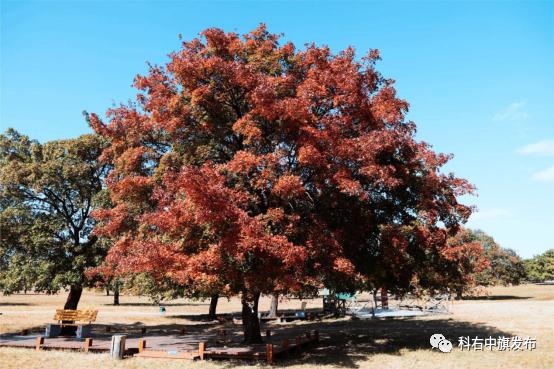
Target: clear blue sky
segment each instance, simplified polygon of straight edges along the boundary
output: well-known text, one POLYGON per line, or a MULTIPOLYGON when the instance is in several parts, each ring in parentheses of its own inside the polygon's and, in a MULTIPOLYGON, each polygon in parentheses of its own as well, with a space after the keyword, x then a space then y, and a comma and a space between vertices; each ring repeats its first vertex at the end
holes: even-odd
POLYGON ((83 110, 102 113, 112 104, 125 101, 135 95, 130 85, 135 75, 146 70, 145 62, 162 63, 170 52, 179 48, 178 33, 188 40, 205 28, 212 27, 244 33, 264 21, 272 32, 281 33, 301 47, 306 41, 327 44, 336 52, 352 44, 362 55, 370 48, 380 48, 383 60, 378 67, 385 76, 396 79, 399 95, 411 103, 410 118, 417 122, 419 138, 433 144, 436 150, 456 154, 447 168, 477 185, 479 196, 463 199, 479 208, 468 225, 490 233, 502 246, 513 248, 526 258, 554 247, 554 2, 408 2, 392 4, 385 2, 291 2, 218 2, 98 1, 1 1, 1 102, 0 123, 2 130, 11 127, 42 141, 71 137, 90 131, 80 114, 83 110))

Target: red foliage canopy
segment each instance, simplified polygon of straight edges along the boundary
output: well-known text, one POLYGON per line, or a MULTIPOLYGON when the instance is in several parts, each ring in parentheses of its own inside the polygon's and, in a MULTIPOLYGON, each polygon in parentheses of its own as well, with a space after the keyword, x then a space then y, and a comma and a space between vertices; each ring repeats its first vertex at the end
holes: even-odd
POLYGON ((263 25, 243 36, 207 28, 198 39, 182 43, 182 49, 172 54, 166 66, 151 66, 148 76, 136 76, 135 85, 140 91, 135 102, 107 111, 107 123, 92 113, 89 121, 96 132, 112 140, 102 157, 115 165, 107 181, 114 207, 95 212, 100 224, 96 232, 116 239, 107 259, 121 273, 146 271, 157 278, 169 278, 196 290, 216 290, 229 294, 241 294, 249 300, 258 293, 293 292, 324 284, 337 286, 357 279, 376 285, 406 286, 421 271, 420 263, 439 259, 449 248, 445 239, 469 217, 471 209, 458 203, 456 198, 473 190, 467 181, 439 172, 450 156, 433 152, 428 144, 414 140, 415 124, 404 120, 409 103, 397 97, 392 80, 384 78, 373 68, 380 55, 375 49, 359 60, 351 47, 335 55, 328 48, 309 45, 299 51, 292 43, 280 44, 278 35, 270 34, 263 25))

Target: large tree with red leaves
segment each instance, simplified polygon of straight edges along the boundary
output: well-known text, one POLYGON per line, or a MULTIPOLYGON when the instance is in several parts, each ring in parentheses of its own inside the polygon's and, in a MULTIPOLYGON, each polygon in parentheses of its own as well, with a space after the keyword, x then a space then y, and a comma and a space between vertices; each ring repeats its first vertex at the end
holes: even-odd
POLYGON ((380 54, 374 49, 358 60, 352 47, 334 55, 328 48, 309 45, 300 51, 291 43, 279 44, 280 35, 269 34, 264 25, 243 36, 207 28, 198 39, 182 43, 182 49, 172 54, 166 66, 152 66, 147 76, 136 76, 135 85, 140 91, 135 102, 109 110, 105 122, 92 113, 89 121, 96 132, 110 139, 111 145, 102 156, 115 166, 107 181, 114 207, 97 211, 98 233, 116 239, 106 261, 120 274, 142 272, 160 280, 170 280, 195 291, 241 296, 245 342, 261 342, 257 310, 259 294, 311 292, 322 285, 341 289, 362 284, 392 288, 406 288, 422 271, 423 262, 430 269, 450 250, 446 240, 468 217, 471 209, 458 203, 457 196, 473 191, 468 181, 438 172, 450 157, 434 153, 426 143, 415 141, 415 124, 404 119, 409 103, 396 97, 393 81, 382 77, 374 68, 380 54))

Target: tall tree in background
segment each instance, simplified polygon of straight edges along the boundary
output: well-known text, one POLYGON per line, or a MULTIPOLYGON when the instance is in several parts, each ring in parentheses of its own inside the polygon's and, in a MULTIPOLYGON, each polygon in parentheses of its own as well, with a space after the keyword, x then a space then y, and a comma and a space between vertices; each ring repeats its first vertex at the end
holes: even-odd
POLYGON ((504 248, 497 244, 493 238, 480 230, 469 231, 472 235, 472 239, 482 245, 484 252, 484 256, 488 259, 489 267, 476 274, 476 282, 481 285, 507 285, 512 284, 516 285, 522 282, 526 277, 526 273, 523 260, 513 249, 504 248))
POLYGON ((554 281, 554 249, 550 249, 543 253, 525 261, 525 266, 528 278, 531 282, 535 282, 554 281))
POLYGON ((279 44, 279 36, 267 32, 263 25, 242 37, 211 28, 173 54, 167 66, 152 66, 147 76, 136 76, 135 85, 140 91, 135 102, 108 110, 106 123, 93 113, 89 121, 97 133, 110 139, 111 145, 103 152, 103 160, 115 166, 107 180, 114 206, 94 213, 100 223, 97 233, 116 239, 106 260, 121 274, 145 272, 159 280, 170 279, 195 291, 212 291, 241 296, 244 337, 246 342, 261 342, 257 311, 260 294, 314 292, 323 284, 330 287, 389 284, 405 286, 418 275, 424 261, 431 269, 450 248, 446 241, 470 215, 470 209, 458 203, 456 197, 472 191, 472 186, 464 180, 438 172, 450 156, 434 153, 427 144, 414 140, 415 124, 404 119, 409 104, 396 97, 393 81, 384 78, 373 68, 380 55, 375 49, 359 60, 351 47, 335 55, 326 47, 309 46, 298 51, 292 43, 279 44))
POLYGON ((91 236, 94 221, 89 217, 95 196, 102 188, 102 181, 108 169, 107 164, 99 164, 97 160, 105 144, 105 140, 98 135, 84 135, 74 139, 53 141, 41 144, 11 129, 0 137, 0 266, 0 288, 6 293, 30 289, 52 293, 67 287, 69 292, 64 308, 73 310, 77 307, 85 281, 83 272, 88 268, 98 265, 106 251, 106 247, 97 242, 97 236, 91 236))
POLYGON ((461 229, 457 234, 447 240, 451 248, 441 256, 442 261, 436 262, 442 266, 429 274, 427 284, 435 284, 447 286, 451 290, 455 292, 458 298, 462 298, 463 294, 469 291, 474 287, 478 285, 484 286, 518 284, 525 280, 526 274, 523 261, 513 250, 500 247, 492 237, 480 230, 461 229))
POLYGON ((477 285, 478 281, 475 276, 490 268, 490 261, 487 257, 483 246, 476 238, 474 233, 470 230, 466 229, 461 229, 455 236, 451 237, 447 241, 450 247, 440 264, 439 275, 438 282, 448 287, 451 291, 455 292, 458 299, 462 298, 464 293, 470 290, 477 285))

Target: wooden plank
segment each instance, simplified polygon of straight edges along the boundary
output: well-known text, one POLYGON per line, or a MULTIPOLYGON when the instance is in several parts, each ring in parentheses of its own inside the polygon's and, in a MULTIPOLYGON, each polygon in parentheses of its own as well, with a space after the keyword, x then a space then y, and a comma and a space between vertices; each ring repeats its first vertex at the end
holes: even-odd
POLYGON ((260 352, 219 352, 215 353, 210 351, 205 354, 206 357, 222 359, 245 359, 249 360, 256 359, 266 359, 266 351, 260 352))
POLYGON ((41 347, 44 343, 44 337, 40 336, 41 337, 36 337, 35 345, 35 349, 36 351, 40 351, 41 349, 41 347))
POLYGON ((84 342, 84 347, 83 347, 85 352, 89 352, 90 349, 92 345, 93 340, 91 339, 93 338, 86 338, 84 342))
POLYGON ((191 351, 167 351, 149 350, 145 350, 134 355, 134 357, 151 358, 177 359, 184 359, 193 360, 199 358, 198 353, 194 351, 190 352, 191 351))
POLYGON ((139 339, 138 346, 138 352, 140 353, 144 351, 146 347, 146 340, 142 339, 139 339))
POLYGON ((288 354, 290 347, 289 341, 286 337, 282 342, 280 346, 277 346, 273 348, 273 350, 274 354, 285 353, 283 354, 288 354))
POLYGON ((98 311, 96 310, 78 310, 77 313, 77 320, 81 321, 85 321, 92 322, 96 320, 97 315, 98 311))
POLYGON ((199 358, 200 356, 200 360, 204 360, 206 345, 206 343, 204 342, 199 342, 198 353, 199 358))
MULTIPOLYGON (((40 345, 40 350, 45 349, 54 349, 69 350, 82 351, 84 348, 84 342, 74 342, 69 344, 65 343, 50 342, 55 339, 51 339, 40 345)), ((22 348, 31 349, 36 349, 38 340, 31 340, 27 343, 15 342, 7 342, 9 343, 0 342, 0 347, 22 348)), ((88 352, 105 352, 109 351, 109 347, 101 347, 97 346, 95 347, 90 347, 88 352)))
POLYGON ((281 345, 282 346, 278 346, 274 345, 273 350, 274 355, 282 353, 287 353, 287 352, 289 349, 289 347, 286 347, 286 348, 281 345))
POLYGON ((54 316, 54 320, 59 321, 77 321, 88 322, 90 323, 96 321, 98 310, 67 310, 57 309, 54 316))
POLYGON ((272 363, 273 365, 273 344, 267 344, 266 347, 266 362, 271 365, 272 363))

